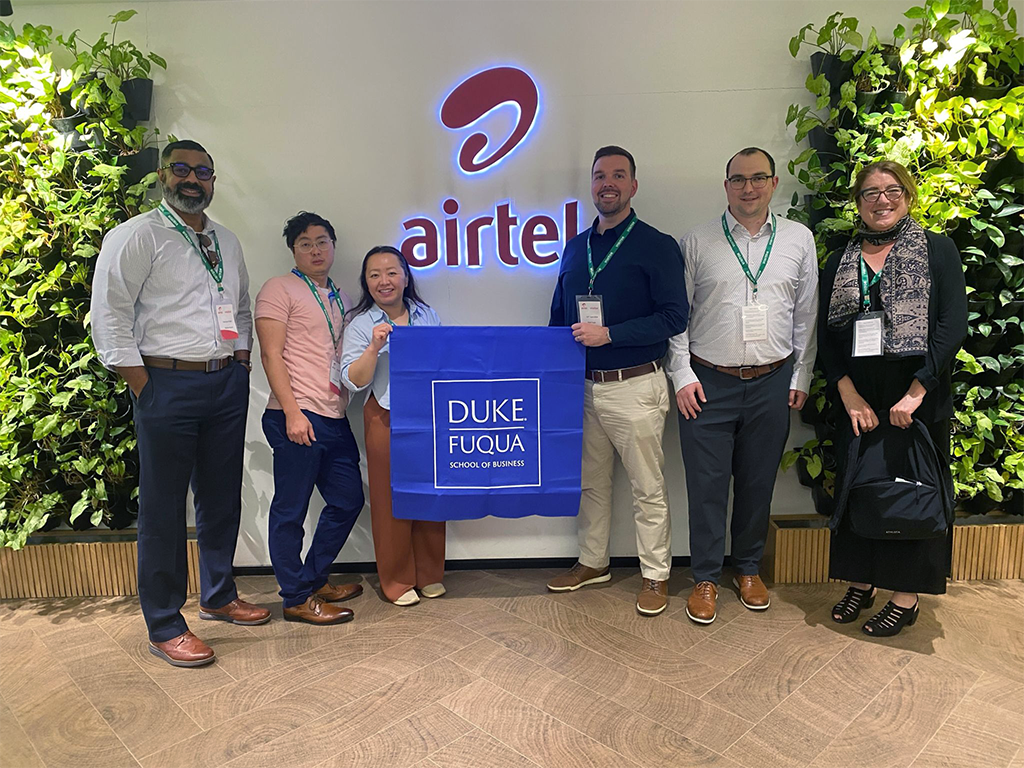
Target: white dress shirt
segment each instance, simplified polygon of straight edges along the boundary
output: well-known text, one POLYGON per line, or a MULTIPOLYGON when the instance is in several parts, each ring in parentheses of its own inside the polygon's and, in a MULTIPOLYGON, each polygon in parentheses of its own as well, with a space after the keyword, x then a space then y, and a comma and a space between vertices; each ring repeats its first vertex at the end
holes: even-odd
MULTIPOLYGON (((240 243, 232 232, 207 217, 204 233, 219 244, 224 267, 222 295, 198 252, 157 208, 122 223, 106 234, 97 262, 92 288, 91 315, 92 336, 101 361, 108 368, 142 366, 142 355, 190 361, 204 361, 232 356, 235 350, 251 350, 252 319, 249 292, 249 281, 240 243), (239 338, 222 339, 215 310, 220 300, 232 304, 239 338)), ((174 211, 168 208, 176 221, 196 240, 196 234, 184 224, 174 211)))
MULTIPOLYGON (((716 365, 730 367, 763 365, 781 360, 793 353, 794 367, 790 388, 808 393, 816 354, 816 322, 818 306, 818 266, 815 242, 809 229, 802 224, 777 217, 775 239, 768 263, 758 281, 757 302, 768 306, 768 331, 766 340, 749 342, 742 341, 742 308, 752 300, 753 289, 722 230, 721 216, 688 232, 679 242, 684 255, 686 288, 690 305, 688 330, 670 339, 666 368, 676 391, 699 380, 691 365, 691 353, 716 365)), ((762 227, 754 236, 726 210, 727 225, 752 274, 757 275, 772 229, 771 213, 762 227)))
MULTIPOLYGON (((370 387, 379 405, 386 410, 390 410, 390 368, 389 363, 390 335, 379 352, 373 379, 364 386, 356 386, 349 377, 350 365, 359 358, 368 347, 372 338, 372 331, 375 326, 388 322, 386 312, 374 303, 370 308, 354 316, 346 327, 344 335, 341 362, 341 376, 344 386, 353 393, 362 391, 370 387)), ((440 326, 441 322, 437 314, 431 307, 410 301, 409 312, 409 320, 411 326, 440 326)))

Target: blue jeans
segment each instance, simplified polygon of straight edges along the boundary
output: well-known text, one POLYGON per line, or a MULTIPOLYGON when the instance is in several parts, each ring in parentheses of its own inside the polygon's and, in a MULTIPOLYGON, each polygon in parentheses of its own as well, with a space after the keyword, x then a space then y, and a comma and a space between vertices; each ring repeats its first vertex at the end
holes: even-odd
POLYGON ((347 419, 328 418, 306 410, 302 411, 313 427, 316 440, 310 447, 292 442, 287 437, 284 411, 267 409, 262 418, 263 430, 273 451, 275 491, 269 514, 269 546, 271 559, 285 608, 303 604, 311 594, 326 584, 330 568, 348 537, 365 503, 359 467, 359 452, 347 419), (326 502, 322 511, 304 562, 301 556, 305 521, 314 485, 326 502))

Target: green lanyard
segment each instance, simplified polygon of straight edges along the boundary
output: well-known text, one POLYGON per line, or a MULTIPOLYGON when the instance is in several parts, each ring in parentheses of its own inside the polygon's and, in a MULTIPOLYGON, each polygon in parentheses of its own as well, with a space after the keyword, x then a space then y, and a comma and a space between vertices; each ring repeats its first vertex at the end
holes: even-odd
POLYGON ((589 283, 589 294, 593 294, 595 278, 607 265, 613 256, 630 233, 635 225, 637 220, 635 215, 626 228, 613 245, 599 266, 595 269, 593 261, 590 236, 587 237, 587 264, 590 278, 589 283))
POLYGON ((215 229, 212 233, 218 260, 216 269, 210 262, 203 250, 193 241, 186 228, 171 214, 162 201, 159 207, 164 216, 168 219, 174 228, 189 244, 199 255, 205 267, 216 283, 218 292, 223 293, 224 262, 215 229))
POLYGON ((728 227, 726 216, 723 212, 721 219, 723 231, 741 267, 752 286, 753 295, 756 301, 758 286, 758 281, 766 268, 775 239, 777 228, 776 216, 772 213, 772 232, 767 244, 761 263, 756 276, 752 274, 746 261, 739 249, 728 227))
MULTIPOLYGON (((338 345, 338 340, 332 320, 327 308, 323 302, 317 287, 309 277, 297 269, 293 269, 292 273, 301 278, 305 282, 316 299, 323 313, 328 325, 334 347, 336 350, 338 345)), ((345 310, 335 285, 332 280, 328 276, 327 283, 329 291, 329 304, 336 300, 341 312, 341 319, 344 319, 345 310)))
MULTIPOLYGON (((394 329, 398 327, 394 321, 385 313, 385 321, 394 329)), ((409 327, 413 326, 413 317, 411 309, 407 307, 407 309, 409 320, 408 325, 409 327)))
POLYGON ((860 261, 860 281, 862 304, 864 312, 869 311, 871 302, 870 289, 879 283, 882 273, 881 269, 869 280, 867 273, 867 265, 862 255, 860 261))

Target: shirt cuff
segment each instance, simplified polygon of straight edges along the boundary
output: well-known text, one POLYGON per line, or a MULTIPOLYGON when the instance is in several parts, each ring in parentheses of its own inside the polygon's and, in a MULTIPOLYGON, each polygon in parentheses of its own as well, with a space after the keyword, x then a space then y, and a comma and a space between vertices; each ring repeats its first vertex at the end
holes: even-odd
POLYGON ((808 394, 813 377, 813 371, 794 371, 792 376, 790 389, 797 390, 808 394))
POLYGON ((137 347, 130 347, 110 350, 97 351, 101 362, 108 369, 113 370, 119 367, 140 367, 144 366, 142 357, 137 347))
POLYGON ((673 385, 674 391, 677 392, 687 385, 699 382, 699 379, 694 372, 691 366, 686 366, 676 370, 670 371, 669 375, 673 385))
POLYGON ((233 350, 237 351, 241 350, 246 351, 251 351, 251 336, 240 334, 238 338, 234 340, 233 350))
POLYGON ((928 372, 927 368, 922 368, 915 373, 915 377, 922 385, 929 392, 933 391, 938 385, 938 379, 928 372))

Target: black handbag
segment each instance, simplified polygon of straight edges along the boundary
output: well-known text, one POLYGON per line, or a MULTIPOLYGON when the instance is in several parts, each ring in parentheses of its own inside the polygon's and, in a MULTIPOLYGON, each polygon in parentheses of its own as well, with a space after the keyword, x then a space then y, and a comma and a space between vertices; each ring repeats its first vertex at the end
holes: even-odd
POLYGON ((944 458, 940 454, 922 421, 914 420, 908 429, 900 429, 884 421, 874 430, 853 438, 850 445, 835 512, 829 526, 835 530, 844 514, 849 515, 849 527, 857 535, 868 539, 918 540, 945 536, 953 520, 954 503, 951 472, 944 458))

